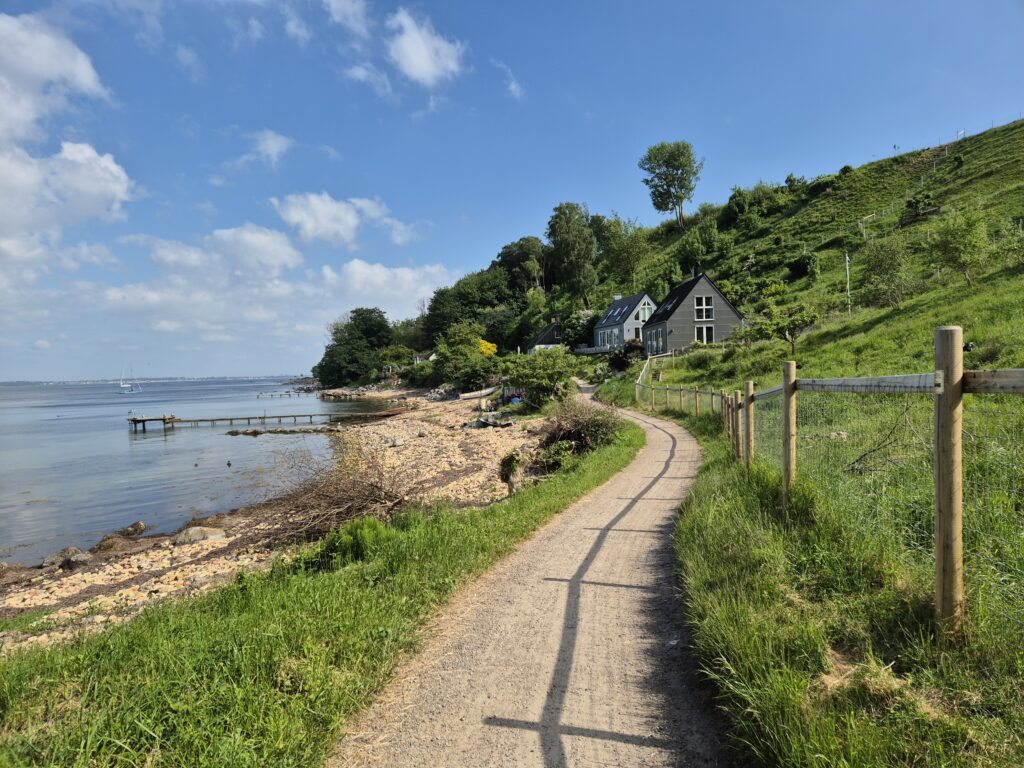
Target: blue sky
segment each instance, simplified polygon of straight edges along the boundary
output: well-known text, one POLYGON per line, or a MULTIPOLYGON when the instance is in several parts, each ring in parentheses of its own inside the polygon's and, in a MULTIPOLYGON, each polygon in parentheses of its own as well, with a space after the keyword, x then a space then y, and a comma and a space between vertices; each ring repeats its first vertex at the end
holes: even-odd
POLYGON ((707 161, 694 201, 724 201, 733 185, 782 180, 790 172, 810 177, 907 149, 928 146, 1018 118, 1024 106, 1024 2, 1007 0, 976 2, 437 3, 358 0, 62 0, 50 3, 0 1, 0 379, 113 378, 130 365, 138 376, 305 373, 321 354, 326 324, 353 306, 379 305, 395 318, 413 315, 434 289, 488 263, 505 242, 543 231, 553 205, 568 200, 654 224, 662 218, 651 207, 635 163, 649 144, 686 138, 707 161))

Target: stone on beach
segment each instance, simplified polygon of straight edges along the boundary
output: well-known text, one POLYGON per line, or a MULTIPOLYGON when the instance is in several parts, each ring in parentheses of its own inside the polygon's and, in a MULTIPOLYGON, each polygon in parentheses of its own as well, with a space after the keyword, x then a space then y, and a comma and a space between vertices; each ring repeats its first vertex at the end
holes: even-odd
POLYGON ((226 535, 222 529, 209 527, 197 526, 185 528, 173 537, 173 543, 176 545, 183 545, 190 544, 210 539, 218 539, 222 538, 226 535))

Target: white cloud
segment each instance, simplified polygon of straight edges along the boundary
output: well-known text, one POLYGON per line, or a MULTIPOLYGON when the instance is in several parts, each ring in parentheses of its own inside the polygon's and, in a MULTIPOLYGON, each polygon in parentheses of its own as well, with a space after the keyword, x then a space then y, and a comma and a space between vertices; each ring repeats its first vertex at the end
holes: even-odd
POLYGON ((246 30, 248 38, 252 42, 259 42, 264 36, 264 28, 261 22, 251 16, 248 21, 246 30))
POLYGON ((187 46, 179 45, 175 52, 175 58, 179 67, 193 83, 198 82, 205 76, 205 66, 202 60, 196 51, 187 46))
POLYGON ((224 186, 227 182, 226 178, 222 175, 216 174, 209 176, 207 180, 210 185, 216 187, 220 187, 224 186))
POLYGON ((35 349, 44 351, 52 349, 52 344, 48 340, 40 339, 35 341, 33 345, 35 349))
POLYGON ((382 98, 389 99, 393 98, 393 90, 387 74, 368 62, 364 62, 348 67, 344 73, 345 77, 353 81, 367 84, 382 98))
POLYGON ((227 229, 217 229, 204 240, 209 250, 220 257, 232 262, 238 267, 253 274, 247 276, 276 278, 282 271, 300 266, 303 261, 302 254, 292 246, 286 234, 247 222, 243 226, 227 229))
POLYGON ((493 59, 491 61, 492 65, 503 72, 506 76, 506 84, 509 95, 515 99, 522 101, 525 97, 525 91, 522 85, 517 79, 509 66, 499 60, 493 59))
POLYGON ((419 299, 431 296, 436 288, 449 283, 454 279, 452 273, 441 264, 425 265, 421 267, 388 267, 379 263, 371 263, 357 258, 342 264, 337 272, 328 265, 322 266, 321 275, 327 286, 343 287, 346 293, 352 296, 372 296, 380 298, 403 298, 409 302, 409 308, 414 307, 419 299))
MULTIPOLYGON (((248 135, 252 147, 251 151, 247 153, 233 163, 237 166, 244 166, 258 161, 275 170, 280 160, 294 145, 294 140, 269 129, 265 129, 248 135)), ((210 182, 217 186, 213 179, 218 177, 211 177, 210 182)))
POLYGON ((302 18, 290 4, 281 5, 281 10, 285 20, 284 28, 287 35, 302 47, 311 40, 311 33, 308 26, 302 18))
POLYGON ((33 15, 13 16, 0 14, 0 105, 0 145, 40 138, 38 123, 45 117, 66 108, 69 97, 77 94, 95 98, 105 98, 107 94, 88 56, 64 35, 33 15))
POLYGON ((165 333, 172 333, 182 330, 184 326, 180 321, 163 319, 156 322, 151 326, 154 331, 165 333))
POLYGON ((328 13, 332 22, 344 26, 353 33, 361 37, 367 37, 369 33, 368 9, 366 0, 324 0, 324 6, 328 13))
POLYGON ((335 199, 326 192, 289 195, 282 200, 271 198, 271 203, 282 219, 297 231, 304 243, 319 240, 343 246, 350 250, 358 249, 358 231, 365 222, 388 229, 393 244, 404 245, 414 237, 414 228, 393 217, 385 204, 377 199, 363 198, 335 199))
POLYGON ((409 79, 427 88, 433 88, 443 82, 459 75, 463 68, 462 59, 467 47, 462 42, 448 40, 437 33, 429 19, 417 20, 404 8, 400 8, 388 18, 386 24, 395 33, 387 42, 388 56, 394 65, 409 79))

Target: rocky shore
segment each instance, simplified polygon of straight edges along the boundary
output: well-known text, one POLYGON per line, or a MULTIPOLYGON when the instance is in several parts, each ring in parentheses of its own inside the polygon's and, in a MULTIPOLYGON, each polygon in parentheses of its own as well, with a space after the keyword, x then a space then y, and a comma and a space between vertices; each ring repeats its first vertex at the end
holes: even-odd
MULTIPOLYGON (((266 503, 191 521, 183 530, 171 535, 144 536, 144 521, 109 536, 86 553, 72 548, 48 558, 45 564, 32 568, 0 566, 0 653, 29 645, 48 644, 124 621, 155 602, 201 593, 232 579, 237 571, 263 568, 282 552, 269 545, 274 522, 288 517, 289 495, 266 503)), ((508 492, 499 475, 501 458, 514 449, 533 450, 541 437, 529 422, 518 422, 504 429, 480 426, 477 401, 431 401, 419 390, 392 390, 360 395, 399 401, 408 411, 390 418, 360 425, 313 427, 315 431, 341 432, 372 450, 388 471, 400 476, 411 498, 427 502, 447 501, 459 506, 486 504, 504 497, 508 492)))

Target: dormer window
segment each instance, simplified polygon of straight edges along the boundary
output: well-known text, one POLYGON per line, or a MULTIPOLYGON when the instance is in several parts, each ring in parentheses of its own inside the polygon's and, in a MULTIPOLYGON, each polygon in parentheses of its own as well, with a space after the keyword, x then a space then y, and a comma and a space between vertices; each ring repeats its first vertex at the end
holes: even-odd
POLYGON ((699 321, 704 320, 710 320, 714 319, 713 296, 696 296, 694 300, 695 304, 695 320, 699 321))

